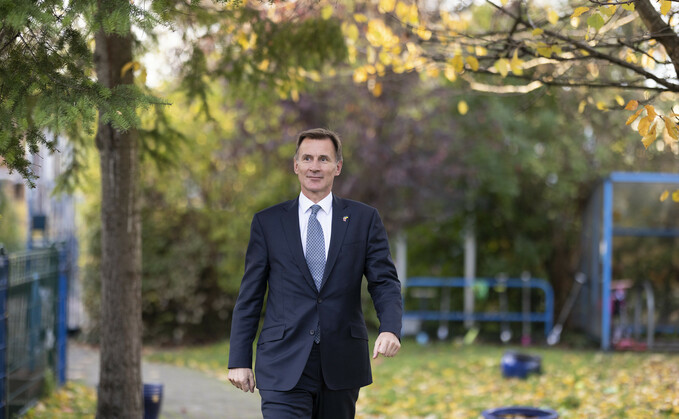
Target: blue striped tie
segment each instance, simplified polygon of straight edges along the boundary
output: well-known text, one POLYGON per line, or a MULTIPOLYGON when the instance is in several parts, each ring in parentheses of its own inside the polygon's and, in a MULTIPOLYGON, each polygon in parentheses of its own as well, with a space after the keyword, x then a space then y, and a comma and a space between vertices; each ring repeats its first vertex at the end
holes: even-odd
POLYGON ((307 263, 317 288, 320 290, 325 264, 325 242, 322 228, 317 218, 317 213, 322 208, 318 205, 311 206, 311 214, 308 221, 308 227, 306 241, 306 257, 307 263))
MULTIPOLYGON (((311 215, 309 216, 306 243, 306 261, 313 278, 315 284, 318 290, 320 290, 326 261, 325 252, 325 242, 322 228, 317 218, 317 213, 322 208, 318 205, 311 206, 311 215)), ((320 343, 320 325, 318 324, 314 339, 316 343, 320 343)))

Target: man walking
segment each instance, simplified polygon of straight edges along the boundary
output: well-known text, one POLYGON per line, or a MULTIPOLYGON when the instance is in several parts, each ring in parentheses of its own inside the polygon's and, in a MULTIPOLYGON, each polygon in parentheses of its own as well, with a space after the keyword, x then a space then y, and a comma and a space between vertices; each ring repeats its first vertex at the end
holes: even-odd
POLYGON ((360 388, 372 382, 368 336, 361 306, 361 285, 364 275, 380 322, 379 333, 371 356, 393 357, 399 351, 402 310, 400 285, 390 254, 386 232, 377 211, 367 205, 335 196, 331 192, 334 178, 340 174, 343 162, 341 141, 337 133, 324 129, 313 129, 299 133, 294 160, 294 171, 299 178, 301 193, 297 199, 281 203, 257 213, 253 218, 243 277, 232 320, 228 377, 232 384, 245 391, 253 392, 256 384, 261 396, 264 419, 307 418, 336 419, 353 418, 360 388), (267 289, 266 313, 257 344, 256 381, 252 370, 253 346, 267 289))

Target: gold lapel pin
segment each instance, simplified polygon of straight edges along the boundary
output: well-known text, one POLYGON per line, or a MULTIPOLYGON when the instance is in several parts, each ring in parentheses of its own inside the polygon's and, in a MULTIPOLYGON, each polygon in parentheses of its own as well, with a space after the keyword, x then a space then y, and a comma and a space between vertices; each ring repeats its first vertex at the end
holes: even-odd
POLYGON ((349 216, 344 216, 342 220, 344 221, 342 222, 346 222, 349 218, 349 216))

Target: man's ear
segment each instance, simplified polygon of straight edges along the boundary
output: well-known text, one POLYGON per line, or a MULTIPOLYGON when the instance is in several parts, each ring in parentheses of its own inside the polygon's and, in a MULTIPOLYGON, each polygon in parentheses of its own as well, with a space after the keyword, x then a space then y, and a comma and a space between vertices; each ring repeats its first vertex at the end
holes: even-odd
POLYGON ((335 176, 338 176, 341 172, 342 164, 343 166, 343 161, 339 161, 337 164, 337 167, 335 176))
POLYGON ((298 174, 298 167, 297 160, 293 158, 293 170, 295 174, 298 174))

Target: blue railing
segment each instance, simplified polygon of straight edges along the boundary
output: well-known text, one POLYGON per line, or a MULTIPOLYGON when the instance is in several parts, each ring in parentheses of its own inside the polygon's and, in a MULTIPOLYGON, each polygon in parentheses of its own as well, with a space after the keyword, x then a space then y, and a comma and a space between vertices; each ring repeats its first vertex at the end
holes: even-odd
MULTIPOLYGON (((520 322, 527 321, 544 323, 545 337, 549 334, 553 325, 554 295, 552 287, 546 280, 538 278, 530 278, 527 282, 519 278, 508 278, 504 280, 493 278, 476 278, 473 283, 490 288, 494 288, 503 285, 509 288, 522 288, 526 286, 532 289, 538 289, 544 291, 544 311, 540 312, 478 312, 466 313, 462 311, 422 310, 405 310, 404 319, 427 321, 462 321, 469 320, 483 322, 520 322)), ((410 288, 464 288, 466 283, 464 278, 414 277, 407 279, 404 287, 406 291, 410 288)))
POLYGON ((66 316, 67 284, 66 251, 59 251, 54 247, 12 253, 8 255, 0 252, 0 357, 0 419, 20 415, 37 402, 42 395, 45 384, 51 379, 50 374, 54 374, 57 385, 65 384, 66 377, 66 352, 67 344, 66 333, 67 321, 66 316))
POLYGON ((7 300, 8 285, 9 263, 7 256, 4 254, 3 249, 0 249, 0 418, 4 419, 8 417, 7 390, 8 377, 7 372, 7 300))

